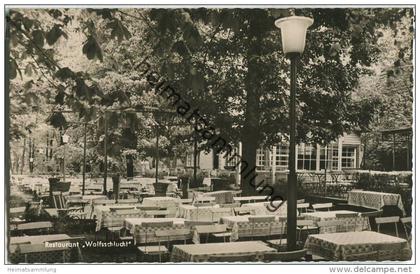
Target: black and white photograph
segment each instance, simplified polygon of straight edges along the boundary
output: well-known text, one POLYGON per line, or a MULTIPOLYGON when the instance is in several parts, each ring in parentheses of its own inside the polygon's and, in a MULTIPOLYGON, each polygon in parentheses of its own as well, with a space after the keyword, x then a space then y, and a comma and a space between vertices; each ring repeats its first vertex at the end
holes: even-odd
POLYGON ((123 5, 116 2, 112 5, 89 4, 77 5, 4 4, 4 179, 4 264, 11 266, 31 265, 164 264, 211 265, 249 264, 256 265, 379 265, 387 262, 390 272, 413 272, 407 264, 415 262, 415 62, 415 5, 292 5, 147 5, 123 5))

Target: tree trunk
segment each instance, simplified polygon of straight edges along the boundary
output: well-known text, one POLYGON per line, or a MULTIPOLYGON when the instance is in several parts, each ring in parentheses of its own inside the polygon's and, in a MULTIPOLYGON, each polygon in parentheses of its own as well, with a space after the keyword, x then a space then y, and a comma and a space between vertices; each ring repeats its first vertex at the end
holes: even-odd
POLYGON ((128 155, 126 156, 127 164, 127 177, 130 178, 134 177, 134 164, 132 155, 128 155))
POLYGON ((24 164, 25 166, 24 162, 25 164, 25 160, 26 144, 26 138, 22 141, 24 141, 23 146, 22 159, 21 170, 21 174, 23 174, 24 164))
POLYGON ((244 116, 245 120, 242 135, 242 159, 248 163, 248 167, 241 175, 241 187, 244 196, 251 195, 255 195, 259 194, 256 190, 255 183, 259 184, 259 181, 256 182, 256 153, 260 143, 259 132, 260 108, 260 104, 259 77, 260 69, 256 56, 261 55, 261 34, 257 31, 259 20, 251 17, 250 22, 250 29, 249 40, 251 44, 249 47, 248 56, 248 70, 245 82, 246 94, 246 104, 244 116))

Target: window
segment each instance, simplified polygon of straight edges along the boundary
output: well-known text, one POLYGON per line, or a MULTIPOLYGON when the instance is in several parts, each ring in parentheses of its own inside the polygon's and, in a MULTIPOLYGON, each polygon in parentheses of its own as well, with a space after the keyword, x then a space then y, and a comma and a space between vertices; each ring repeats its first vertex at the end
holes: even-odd
MULTIPOLYGON (((186 161, 186 167, 194 167, 194 155, 192 152, 191 154, 187 154, 186 161)), ((197 157, 197 167, 201 166, 200 165, 200 155, 198 152, 197 157)))
POLYGON ((239 150, 238 147, 234 147, 231 153, 231 154, 228 155, 224 154, 223 157, 225 157, 226 161, 225 166, 228 167, 235 167, 238 163, 240 160, 239 154, 239 150), (229 160, 230 158, 230 162, 229 160), (236 155, 238 156, 235 156, 236 155))
POLYGON ((300 170, 316 170, 316 153, 317 151, 316 146, 312 145, 304 144, 300 144, 298 147, 298 158, 297 169, 300 170))
POLYGON ((266 163, 266 158, 264 149, 257 149, 257 157, 256 161, 257 169, 261 169, 265 167, 266 163))
POLYGON ((270 164, 270 166, 273 162, 273 156, 275 157, 275 160, 276 170, 284 170, 288 168, 289 147, 288 145, 276 145, 276 155, 273 155, 273 153, 271 153, 270 164))
POLYGON ((342 168, 356 168, 356 147, 352 146, 343 146, 342 149, 342 168))
POLYGON ((287 168, 288 166, 289 150, 289 146, 287 145, 277 145, 276 150, 276 166, 285 167, 287 168))
POLYGON ((339 156, 338 158, 339 153, 338 148, 338 144, 331 144, 326 147, 321 147, 320 150, 320 169, 334 170, 338 170, 338 166, 339 156))

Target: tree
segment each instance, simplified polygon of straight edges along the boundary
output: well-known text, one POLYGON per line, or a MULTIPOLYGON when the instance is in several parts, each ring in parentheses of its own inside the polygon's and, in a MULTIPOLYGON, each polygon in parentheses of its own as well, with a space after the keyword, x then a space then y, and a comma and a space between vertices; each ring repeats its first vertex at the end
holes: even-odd
MULTIPOLYGON (((77 112, 83 121, 94 119, 102 126, 104 110, 112 107, 129 108, 149 106, 162 109, 167 107, 168 102, 153 93, 145 80, 140 77, 135 65, 148 56, 153 69, 165 78, 195 106, 199 108, 201 114, 230 142, 243 142, 243 157, 251 166, 255 165, 257 147, 261 144, 268 146, 288 139, 288 61, 281 52, 280 33, 274 26, 274 19, 290 15, 290 10, 272 9, 201 9, 91 9, 83 10, 61 9, 22 11, 18 10, 10 13, 11 39, 17 48, 11 50, 10 66, 12 70, 11 78, 16 78, 22 68, 32 59, 28 72, 36 68, 44 80, 54 87, 56 108, 69 107, 77 112), (58 40, 69 38, 69 34, 79 36, 81 51, 89 60, 99 60, 84 66, 74 62, 77 58, 57 58, 65 56, 56 45, 58 40), (41 22, 36 18, 42 13, 51 18, 41 22)), ((364 130, 371 119, 372 102, 368 100, 358 101, 352 98, 360 76, 369 73, 369 67, 377 62, 381 49, 376 46, 380 33, 378 29, 389 28, 399 33, 397 24, 403 18, 413 18, 412 9, 295 9, 296 14, 314 17, 315 22, 308 33, 306 49, 299 64, 298 101, 298 140, 304 142, 327 143, 346 131, 364 130)), ((136 120, 141 124, 135 134, 146 128, 143 122, 155 118, 145 114, 136 120)), ((244 192, 253 192, 252 188, 243 181, 244 192)), ((121 138, 121 130, 116 127, 115 138, 121 138)), ((201 149, 209 149, 209 143, 202 145, 201 149)), ((113 121, 121 119, 112 114, 113 121)))
MULTIPOLYGON (((280 35, 274 24, 274 19, 289 15, 289 10, 252 9, 152 9, 147 12, 151 20, 150 27, 147 31, 146 39, 155 43, 152 52, 148 53, 155 69, 163 75, 196 106, 226 138, 233 142, 242 141, 243 145, 242 157, 253 167, 256 162, 256 150, 261 143, 268 145, 287 139, 288 125, 288 62, 281 52, 280 35)), ((298 98, 298 141, 327 144, 346 131, 363 130, 371 120, 369 104, 361 106, 350 97, 357 85, 360 75, 368 73, 369 66, 376 62, 380 50, 375 45, 379 35, 376 28, 390 26, 405 16, 412 16, 412 11, 408 9, 296 9, 295 14, 313 17, 315 22, 308 33, 306 49, 299 64, 298 98)), ((254 191, 242 178, 242 186, 245 193, 254 191)))

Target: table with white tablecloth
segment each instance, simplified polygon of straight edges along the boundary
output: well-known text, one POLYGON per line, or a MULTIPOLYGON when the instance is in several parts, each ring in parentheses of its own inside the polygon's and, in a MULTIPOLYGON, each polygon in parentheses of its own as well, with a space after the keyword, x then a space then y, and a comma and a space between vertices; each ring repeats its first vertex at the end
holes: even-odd
POLYGON ((352 214, 357 212, 346 210, 337 210, 335 211, 323 211, 303 213, 301 214, 305 219, 312 220, 316 223, 320 221, 334 221, 339 220, 341 221, 339 226, 333 226, 321 227, 319 233, 329 233, 338 232, 355 231, 370 230, 370 226, 368 217, 362 217, 360 213, 357 216, 337 218, 335 214, 352 214))
POLYGON ((383 206, 392 205, 397 206, 401 210, 404 216, 406 215, 405 211, 400 194, 369 191, 357 190, 353 190, 348 192, 348 204, 358 206, 375 209, 380 210, 383 206))
MULTIPOLYGON (((9 257, 12 263, 61 263, 70 261, 70 251, 73 246, 69 245, 73 238, 66 234, 50 234, 46 235, 23 236, 15 237, 10 237, 9 242, 9 250, 10 252, 9 257), (66 246, 54 246, 53 242, 70 243, 66 246), (51 243, 51 247, 46 245, 47 241, 51 243)), ((75 248, 79 248, 76 244, 75 248)))
MULTIPOLYGON (((241 215, 237 216, 225 216, 220 219, 220 223, 226 224, 229 229, 231 229, 236 223, 240 223, 249 222, 249 217, 262 217, 260 218, 269 217, 274 217, 272 216, 274 215, 257 215, 259 216, 253 215, 241 215)), ((279 216, 274 216, 276 218, 273 220, 278 221, 279 221, 279 216)))
POLYGON ((247 239, 255 237, 268 237, 276 235, 282 235, 286 233, 286 222, 278 219, 274 221, 269 221, 251 222, 247 221, 241 222, 234 222, 231 228, 231 232, 230 241, 236 241, 239 239, 247 239))
POLYGON ((234 199, 235 193, 234 191, 222 190, 220 191, 216 191, 203 193, 202 196, 215 197, 215 203, 220 204, 230 204, 234 202, 233 197, 234 199))
POLYGON ((267 196, 242 196, 240 197, 235 197, 232 199, 236 202, 247 203, 252 203, 259 202, 267 200, 267 196))
POLYGON ((241 205, 241 207, 251 208, 254 210, 254 214, 257 215, 271 215, 286 216, 287 214, 287 202, 279 201, 275 201, 271 202, 269 201, 267 202, 247 203, 241 205))
POLYGON ((353 260, 357 257, 361 261, 366 260, 363 254, 375 254, 376 259, 381 261, 390 260, 407 260, 409 256, 410 251, 408 242, 404 239, 384 234, 371 231, 364 231, 360 232, 348 232, 338 233, 316 234, 309 235, 304 246, 311 254, 323 257, 328 260, 340 261, 353 260))
POLYGON ((174 245, 171 256, 171 262, 206 262, 211 255, 254 255, 257 257, 261 258, 264 253, 273 252, 277 251, 275 249, 268 246, 261 241, 248 241, 244 242, 216 243, 201 244, 197 245, 194 244, 190 245, 174 245))
POLYGON ((188 220, 199 221, 205 221, 218 222, 221 217, 234 215, 233 208, 221 208, 217 205, 209 206, 195 206, 186 204, 179 206, 176 216, 180 218, 184 218, 188 220))
POLYGON ((185 223, 185 219, 181 218, 157 218, 141 217, 139 218, 126 218, 124 221, 124 226, 130 233, 134 234, 135 228, 135 226, 140 226, 144 223, 148 223, 153 222, 153 223, 164 222, 173 222, 174 225, 182 225, 185 223))
POLYGON ((174 217, 176 213, 178 208, 181 204, 181 200, 180 198, 168 197, 148 197, 143 199, 142 204, 144 206, 150 207, 165 208, 169 212, 168 216, 173 217, 174 217))
MULTIPOLYGON (((162 231, 169 232, 187 228, 184 222, 185 220, 181 218, 153 218, 156 220, 149 220, 148 223, 153 222, 171 222, 173 223, 168 225, 146 226, 142 224, 146 223, 146 219, 139 221, 134 220, 129 220, 131 228, 126 219, 125 226, 130 228, 131 233, 133 236, 134 244, 155 243, 162 241, 167 241, 169 238, 164 238, 166 239, 156 237, 156 231, 162 231)), ((170 240, 177 240, 192 239, 192 232, 188 235, 178 235, 177 236, 175 232, 175 236, 170 237, 170 240)))
POLYGON ((124 218, 135 217, 144 217, 145 213, 144 211, 136 210, 137 206, 140 206, 140 204, 113 204, 111 205, 98 205, 94 207, 92 215, 96 220, 96 231, 98 231, 104 227, 122 227, 124 222, 124 218), (134 210, 129 215, 125 210, 134 210))

